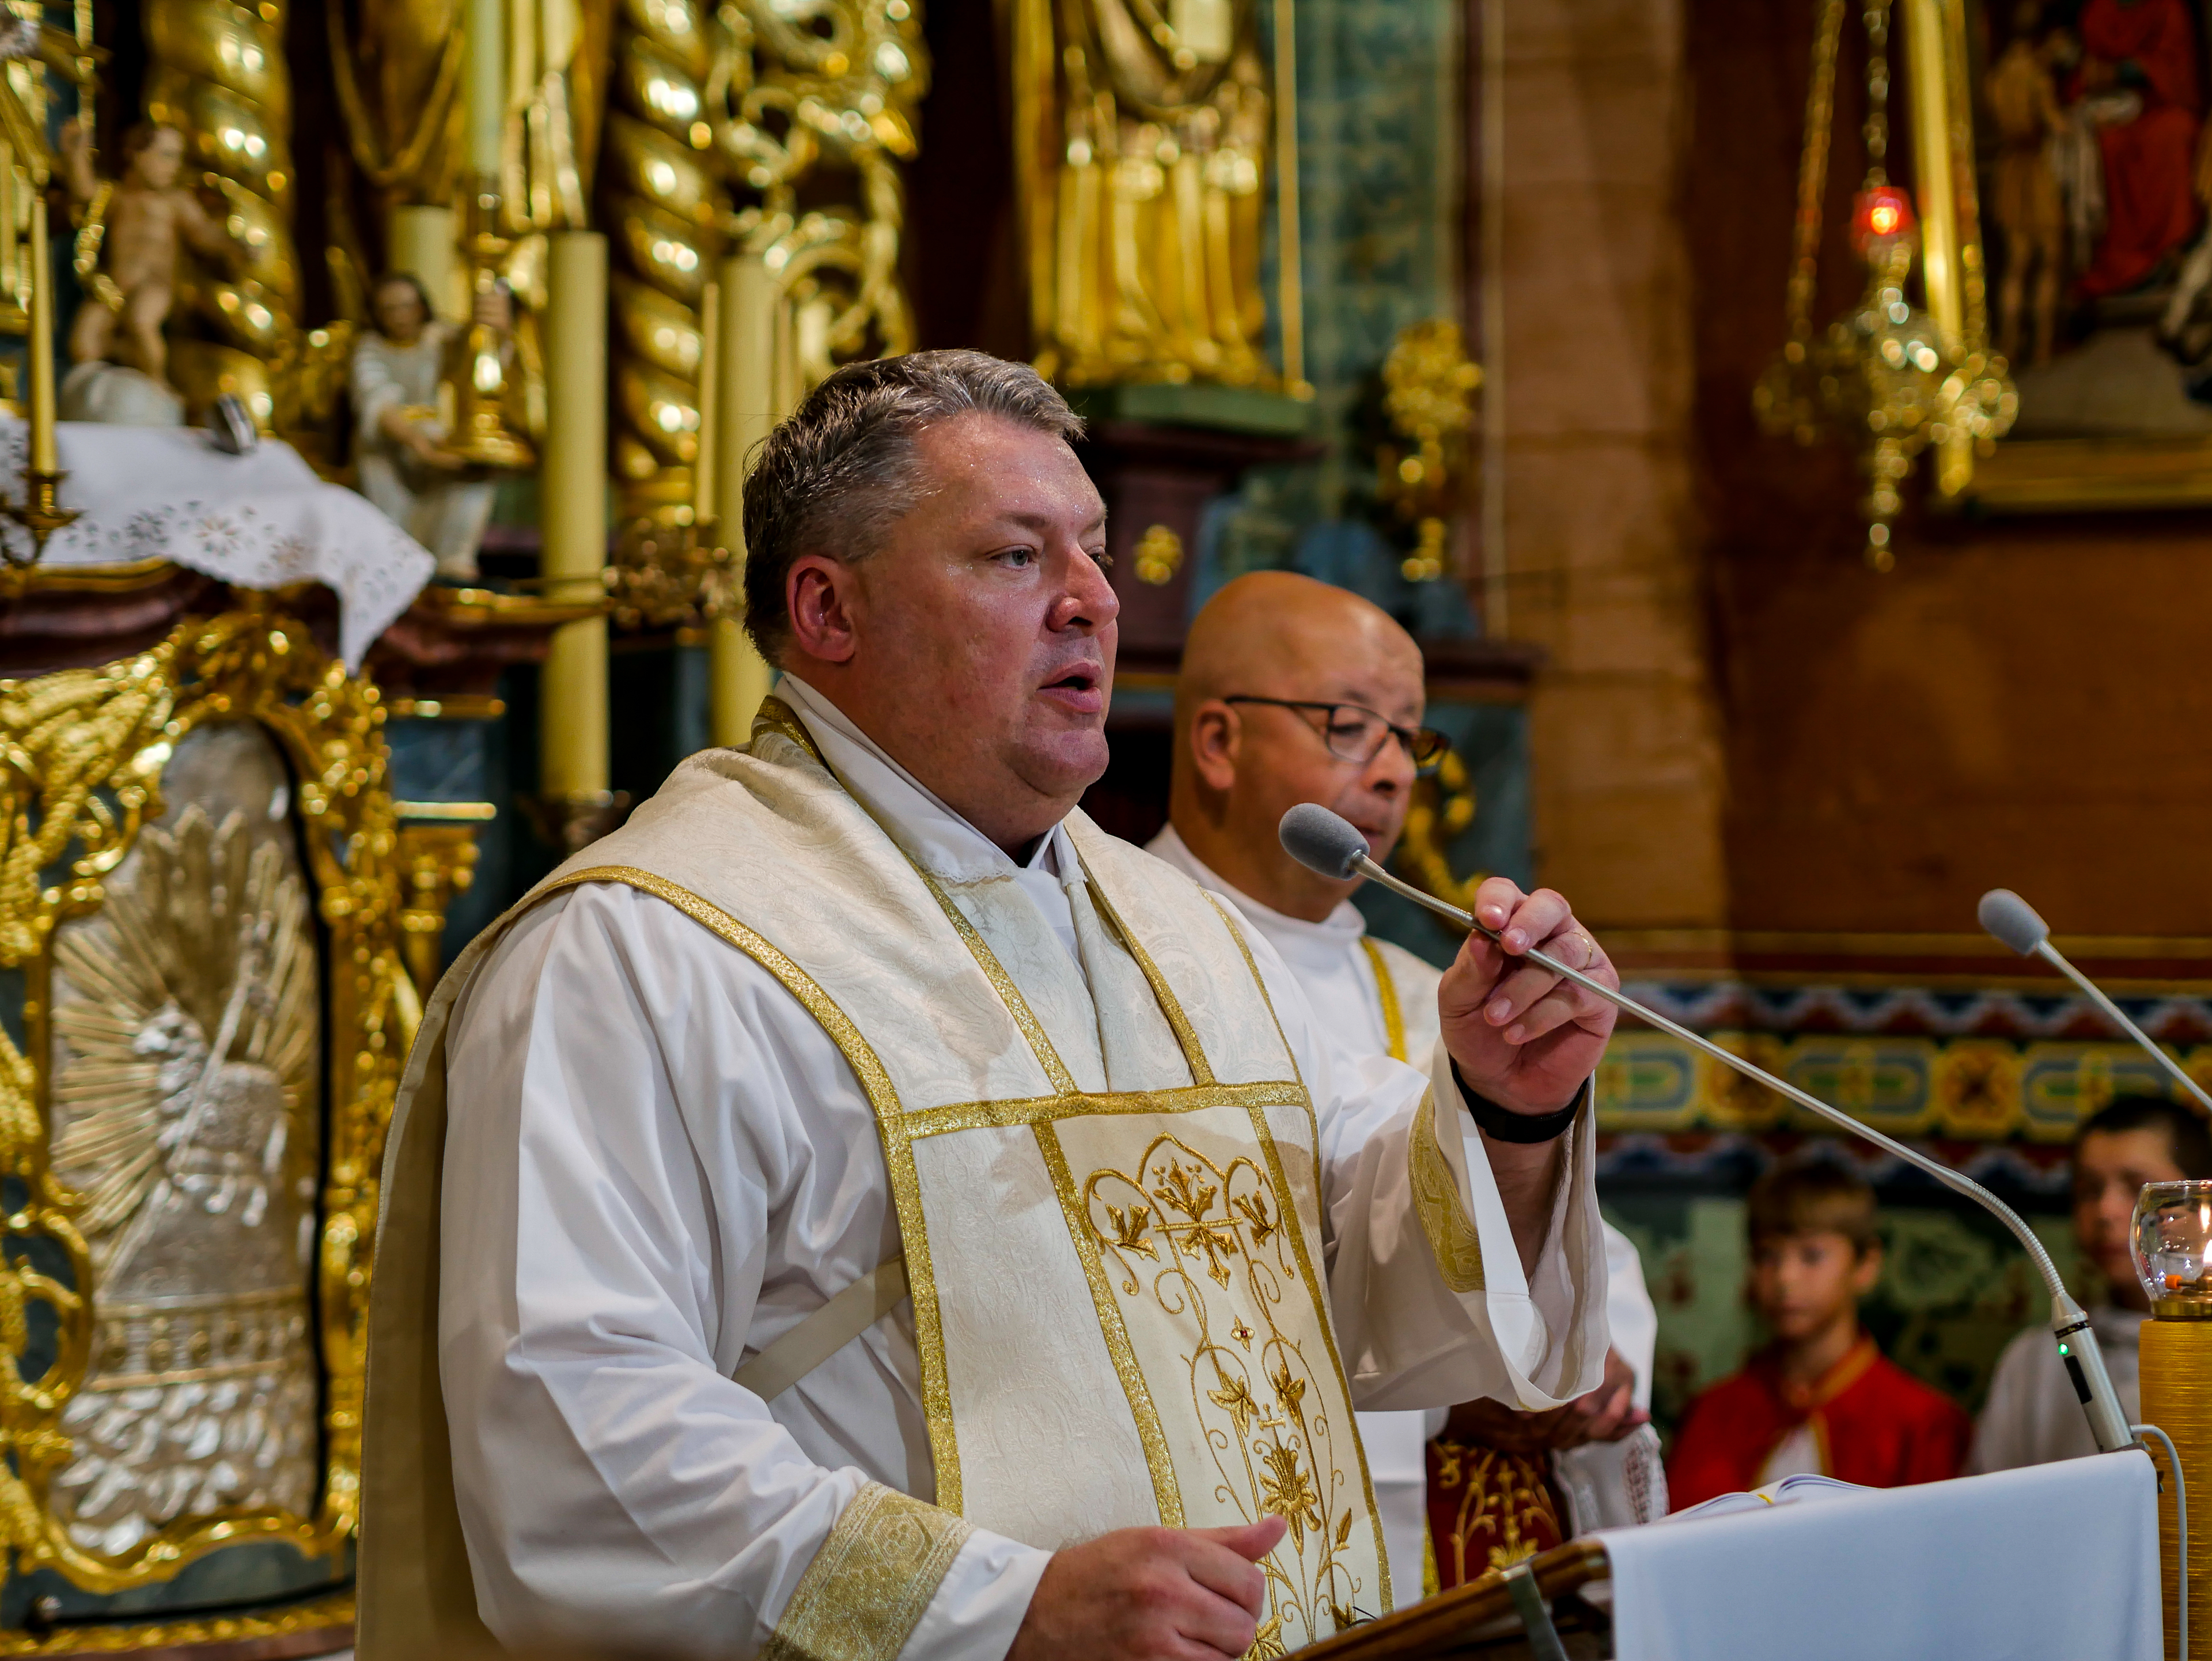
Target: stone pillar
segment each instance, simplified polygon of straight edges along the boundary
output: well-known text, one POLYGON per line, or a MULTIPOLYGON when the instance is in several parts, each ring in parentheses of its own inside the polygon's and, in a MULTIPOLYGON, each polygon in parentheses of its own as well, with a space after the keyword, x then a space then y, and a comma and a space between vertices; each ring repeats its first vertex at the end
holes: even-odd
POLYGON ((1723 820, 1725 778, 1692 503, 1692 295, 1686 247, 1675 204, 1680 138, 1686 127, 1680 10, 1667 0, 1635 0, 1603 9, 1556 0, 1517 0, 1505 9, 1498 76, 1504 114, 1503 246, 1490 280, 1502 284, 1503 341, 1484 345, 1504 367, 1504 560, 1510 636, 1542 645, 1549 657, 1531 703, 1538 877, 1571 896, 1586 919, 1616 929, 1723 926, 1729 920, 1723 820))

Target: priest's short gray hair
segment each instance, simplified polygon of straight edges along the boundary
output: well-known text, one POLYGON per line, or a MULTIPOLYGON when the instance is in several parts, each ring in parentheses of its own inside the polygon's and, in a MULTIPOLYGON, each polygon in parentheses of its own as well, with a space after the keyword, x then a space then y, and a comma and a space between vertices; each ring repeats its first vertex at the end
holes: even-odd
POLYGON ((921 485, 914 452, 918 435, 938 421, 968 414, 989 415, 1072 441, 1083 435, 1084 423, 1059 393, 1030 367, 969 350, 941 350, 849 364, 825 379, 764 441, 748 474, 744 490, 745 627, 764 658, 774 664, 791 636, 786 585, 792 564, 803 555, 817 552, 847 563, 876 552, 885 532, 916 503, 921 485))

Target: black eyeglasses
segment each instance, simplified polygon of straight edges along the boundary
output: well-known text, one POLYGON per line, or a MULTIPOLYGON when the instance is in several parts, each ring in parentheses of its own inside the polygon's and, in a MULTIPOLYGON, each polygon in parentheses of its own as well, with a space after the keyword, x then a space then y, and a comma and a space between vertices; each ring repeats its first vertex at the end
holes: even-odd
POLYGON ((1379 714, 1358 704, 1290 700, 1239 695, 1221 700, 1229 704, 1256 704, 1322 714, 1325 722, 1316 729, 1332 754, 1339 759, 1362 767, 1370 765, 1387 742, 1395 738, 1419 771, 1425 773, 1438 765, 1451 746, 1449 736, 1433 728, 1407 728, 1391 724, 1379 714))

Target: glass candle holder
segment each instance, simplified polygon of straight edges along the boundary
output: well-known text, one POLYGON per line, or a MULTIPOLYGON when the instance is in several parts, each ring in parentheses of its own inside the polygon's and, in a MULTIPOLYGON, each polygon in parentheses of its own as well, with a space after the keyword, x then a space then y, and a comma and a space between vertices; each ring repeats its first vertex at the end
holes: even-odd
POLYGON ((2130 1246, 2136 1273, 2156 1315, 2163 1318, 2212 1318, 2212 1181, 2191 1180, 2149 1183, 2140 1191, 2133 1218, 2130 1246))

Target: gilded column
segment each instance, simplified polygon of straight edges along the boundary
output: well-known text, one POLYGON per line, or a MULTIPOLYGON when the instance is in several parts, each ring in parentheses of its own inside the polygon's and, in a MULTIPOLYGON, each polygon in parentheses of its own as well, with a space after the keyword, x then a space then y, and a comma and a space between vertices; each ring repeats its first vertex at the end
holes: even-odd
POLYGON ((231 272, 194 270, 179 283, 179 317, 194 317, 208 338, 175 341, 170 361, 171 376, 196 407, 223 391, 238 392, 264 425, 281 424, 282 367, 295 348, 299 275, 292 221, 295 178, 291 151, 292 91, 283 51, 284 0, 262 0, 252 9, 225 0, 148 0, 143 22, 150 61, 145 91, 147 117, 184 133, 190 158, 223 201, 229 228, 243 250, 231 272))
POLYGON ((690 515, 698 439, 702 350, 699 304, 720 240, 718 219, 725 201, 706 113, 705 84, 714 64, 708 20, 698 0, 622 0, 615 19, 615 76, 606 119, 601 179, 601 216, 612 240, 613 470, 623 516, 685 522, 690 515))

